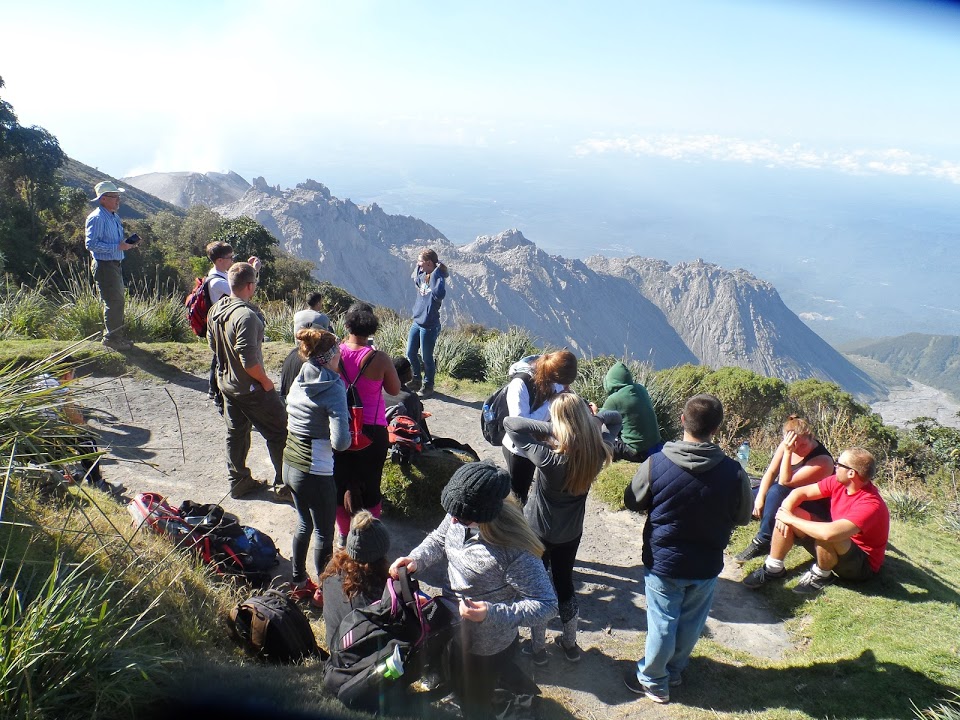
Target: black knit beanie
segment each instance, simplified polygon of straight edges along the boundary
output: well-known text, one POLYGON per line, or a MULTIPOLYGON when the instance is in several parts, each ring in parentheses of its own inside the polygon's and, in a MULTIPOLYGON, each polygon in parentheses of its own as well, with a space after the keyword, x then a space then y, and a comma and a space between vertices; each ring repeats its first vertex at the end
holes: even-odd
POLYGON ((510 474, 489 463, 474 462, 463 465, 454 473, 442 492, 441 503, 446 512, 461 521, 482 523, 489 522, 496 518, 502 508, 503 502, 511 490, 510 474))
POLYGON ((351 528, 348 533, 346 541, 346 550, 349 556, 358 562, 365 563, 375 562, 386 556, 390 546, 389 534, 381 521, 374 518, 371 523, 362 529, 351 528))

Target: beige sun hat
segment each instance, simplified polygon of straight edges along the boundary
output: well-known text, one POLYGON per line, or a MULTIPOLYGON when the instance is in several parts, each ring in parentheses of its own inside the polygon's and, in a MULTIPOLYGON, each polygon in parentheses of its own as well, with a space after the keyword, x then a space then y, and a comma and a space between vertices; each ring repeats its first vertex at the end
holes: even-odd
POLYGON ((108 193, 122 193, 126 190, 118 187, 113 181, 103 181, 96 184, 94 190, 97 196, 90 201, 93 202, 98 201, 103 194, 108 193))

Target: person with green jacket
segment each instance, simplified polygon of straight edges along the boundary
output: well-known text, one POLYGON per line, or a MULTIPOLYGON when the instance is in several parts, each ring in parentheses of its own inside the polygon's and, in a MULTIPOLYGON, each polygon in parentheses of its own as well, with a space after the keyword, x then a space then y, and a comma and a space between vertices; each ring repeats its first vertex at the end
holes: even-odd
POLYGON ((604 389, 608 396, 601 409, 619 412, 622 419, 622 429, 619 437, 614 443, 614 459, 641 462, 663 446, 657 418, 650 396, 644 385, 635 382, 629 368, 622 362, 617 361, 608 371, 604 380, 604 389))

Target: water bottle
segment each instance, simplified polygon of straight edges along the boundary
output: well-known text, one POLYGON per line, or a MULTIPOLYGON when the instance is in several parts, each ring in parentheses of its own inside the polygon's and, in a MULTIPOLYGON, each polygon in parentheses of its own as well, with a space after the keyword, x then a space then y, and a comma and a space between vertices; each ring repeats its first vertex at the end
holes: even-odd
POLYGON ((744 441, 740 446, 737 452, 737 458, 742 467, 747 471, 750 453, 750 446, 748 441, 744 441))
POLYGON ((494 410, 489 403, 484 403, 482 410, 483 417, 485 422, 489 424, 494 421, 496 416, 494 410))
POLYGON ((386 659, 376 667, 376 672, 381 675, 386 679, 395 680, 402 676, 404 672, 404 665, 399 645, 394 647, 394 651, 392 655, 386 659))

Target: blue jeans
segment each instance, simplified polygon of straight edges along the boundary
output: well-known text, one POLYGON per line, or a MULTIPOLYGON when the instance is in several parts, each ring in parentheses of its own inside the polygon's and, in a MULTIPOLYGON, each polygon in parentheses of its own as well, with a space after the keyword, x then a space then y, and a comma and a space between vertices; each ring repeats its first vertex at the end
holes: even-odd
POLYGON ((711 605, 717 581, 716 577, 703 580, 670 578, 657 575, 647 570, 645 574, 645 593, 647 609, 647 635, 644 658, 637 664, 637 678, 645 686, 660 694, 669 695, 669 679, 677 680, 688 663, 690 655, 704 627, 711 605))
POLYGON ((336 494, 336 487, 333 476, 308 474, 283 462, 283 481, 292 491, 294 504, 298 517, 298 524, 293 534, 291 563, 293 582, 298 583, 307 579, 306 566, 306 556, 312 533, 314 563, 317 575, 321 574, 332 554, 335 518, 337 505, 336 494))
POLYGON ((421 376, 421 354, 423 361, 423 373, 424 385, 432 386, 434 382, 435 370, 434 351, 441 328, 439 324, 435 327, 427 328, 414 322, 409 331, 406 355, 411 365, 413 376, 417 378, 421 376))
MULTIPOLYGON (((767 543, 771 542, 776 521, 776 513, 785 498, 791 493, 793 488, 786 487, 777 482, 773 482, 768 490, 766 495, 759 528, 755 539, 759 542, 767 543)), ((818 500, 808 501, 799 505, 815 517, 829 519, 830 515, 830 501, 828 497, 818 500)))

